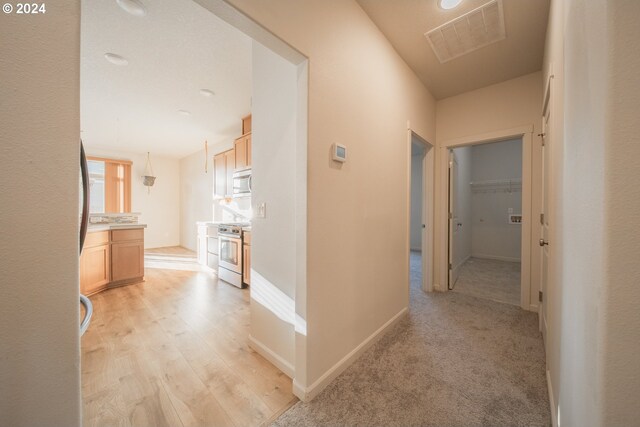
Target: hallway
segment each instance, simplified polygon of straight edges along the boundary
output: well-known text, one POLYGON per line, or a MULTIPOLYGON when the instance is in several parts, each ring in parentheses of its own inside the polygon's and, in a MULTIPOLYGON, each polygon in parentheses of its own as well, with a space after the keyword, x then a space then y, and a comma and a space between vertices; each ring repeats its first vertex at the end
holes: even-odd
MULTIPOLYGON (((511 426, 515 425, 548 426, 550 422, 543 343, 538 327, 537 315, 513 306, 452 292, 427 294, 420 290, 420 274, 412 274, 409 315, 394 329, 370 349, 315 399, 308 403, 300 402, 274 422, 276 426, 361 425, 384 425, 393 426, 416 425, 443 426, 466 425, 511 426)), ((412 272, 419 271, 420 255, 412 252, 411 259, 412 272)))

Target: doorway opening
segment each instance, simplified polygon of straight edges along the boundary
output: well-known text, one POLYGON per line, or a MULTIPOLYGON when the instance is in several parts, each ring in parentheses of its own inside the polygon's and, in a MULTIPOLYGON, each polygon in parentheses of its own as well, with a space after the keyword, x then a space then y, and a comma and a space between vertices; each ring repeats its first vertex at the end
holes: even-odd
POLYGON ((409 280, 410 288, 419 289, 426 292, 433 291, 433 231, 434 159, 433 146, 414 132, 409 130, 410 171, 409 176, 409 195, 410 209, 408 245, 409 249, 409 280))
POLYGON ((449 149, 449 263, 448 290, 514 305, 521 305, 523 205, 523 141, 521 137, 497 142, 482 143, 449 149))
POLYGON ((262 425, 295 402, 293 379, 306 391, 306 299, 295 297, 306 292, 306 261, 307 117, 308 59, 222 0, 157 1, 132 13, 119 2, 99 5, 83 0, 81 110, 84 141, 97 156, 126 160, 131 170, 131 209, 141 214, 137 239, 116 220, 108 231, 94 229, 96 271, 113 281, 115 286, 92 293, 94 319, 81 341, 83 415, 87 424, 117 424, 133 420, 152 420, 159 425, 262 425), (137 280, 126 287, 115 271, 129 272, 135 259, 137 280), (152 189, 145 180, 156 175, 144 167, 151 151, 157 179, 152 189), (105 44, 126 57, 103 56, 105 44), (231 276, 222 277, 222 261, 229 260, 231 276), (222 237, 227 226, 234 226, 233 239, 222 237), (118 396, 118 411, 113 412, 113 396, 118 396), (242 390, 242 396, 228 396, 231 390, 242 390), (271 250, 276 238, 282 249, 271 250), (111 142, 105 149, 101 141, 111 142))

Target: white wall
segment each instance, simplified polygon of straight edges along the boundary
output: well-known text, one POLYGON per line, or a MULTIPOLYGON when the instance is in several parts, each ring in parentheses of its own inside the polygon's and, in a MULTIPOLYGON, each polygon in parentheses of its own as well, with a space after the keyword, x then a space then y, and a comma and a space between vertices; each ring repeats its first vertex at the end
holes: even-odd
POLYGON ((253 211, 257 212, 259 203, 266 203, 266 218, 254 217, 252 221, 251 274, 251 339, 259 343, 257 349, 266 348, 284 362, 284 371, 292 375, 295 370, 295 337, 296 243, 296 194, 297 88, 297 67, 257 42, 253 42, 252 56, 253 72, 252 137, 252 199, 253 211))
POLYGON ((180 218, 181 209, 180 184, 180 160, 176 159, 156 156, 151 153, 151 162, 153 171, 157 178, 149 193, 142 183, 146 162, 146 153, 136 153, 90 147, 90 141, 86 141, 85 148, 88 156, 93 156, 126 160, 132 161, 132 183, 131 206, 132 212, 141 212, 139 222, 147 224, 145 231, 145 248, 154 248, 180 245, 180 231, 181 227, 180 218))
POLYGON ((463 147, 454 149, 457 161, 456 200, 458 222, 462 224, 454 235, 454 255, 452 264, 454 269, 459 268, 472 254, 472 199, 470 183, 472 180, 472 147, 463 147))
POLYGON ((418 145, 414 143, 412 146, 411 169, 411 189, 410 236, 410 250, 422 251, 422 218, 423 196, 423 163, 425 151, 421 143, 418 145))
MULTIPOLYGON (((307 391, 319 389, 354 358, 343 359, 362 345, 390 320, 403 313, 408 304, 408 239, 409 203, 406 185, 410 165, 407 140, 407 119, 415 132, 430 141, 435 139, 435 102, 431 95, 355 1, 302 2, 291 0, 260 2, 249 0, 231 0, 233 5, 309 58, 308 186, 307 251, 306 321, 308 325, 306 363, 307 377, 301 384, 307 391), (349 160, 340 168, 330 160, 330 146, 335 142, 345 143, 349 151, 349 160)), ((204 7, 214 9, 220 5, 214 0, 198 0, 204 7)))
POLYGON ((598 1, 572 0, 567 2, 553 1, 547 40, 545 70, 553 64, 554 110, 553 142, 554 231, 551 237, 553 286, 550 290, 548 358, 552 389, 560 425, 608 426, 613 425, 637 425, 640 413, 636 398, 640 393, 640 366, 637 355, 640 350, 640 295, 637 250, 640 244, 640 217, 639 172, 640 146, 637 142, 639 127, 636 117, 640 102, 640 90, 635 73, 640 63, 637 41, 640 35, 636 20, 640 13, 640 3, 629 1, 598 1))
MULTIPOLYGON (((520 127, 524 125, 533 125, 532 180, 532 212, 541 212, 541 139, 537 136, 541 131, 542 97, 542 72, 537 72, 497 84, 438 101, 437 106, 437 144, 441 146, 457 138, 479 135, 520 127)), ((531 276, 530 299, 534 307, 539 290, 540 274, 540 251, 533 248, 531 255, 531 276)), ((447 280, 447 271, 437 268, 443 265, 440 251, 436 251, 436 275, 435 284, 437 290, 446 290, 447 280)), ((442 193, 447 188, 441 181, 442 174, 439 168, 442 163, 439 156, 436 160, 436 200, 443 200, 442 193)), ((436 230, 447 230, 448 219, 437 210, 435 220, 436 230)), ((540 235, 538 221, 532 221, 533 241, 540 235)), ((436 233, 436 248, 443 247, 442 240, 447 234, 436 233)), ((442 155, 439 149, 438 156, 442 155)))
MULTIPOLYGON (((472 256, 480 258, 498 259, 508 261, 520 261, 521 255, 521 245, 522 225, 509 224, 508 220, 509 208, 515 214, 522 214, 522 186, 510 192, 506 192, 501 189, 495 192, 472 191, 471 198, 472 223, 471 224, 472 256)), ((494 143, 471 146, 471 181, 478 182, 496 180, 522 179, 522 140, 494 143)))
POLYGON ((180 245, 193 251, 197 251, 197 221, 211 221, 213 217, 213 156, 207 156, 204 149, 181 159, 179 164, 180 170, 180 245), (205 161, 207 164, 208 172, 205 172, 205 161))
MULTIPOLYGON (((582 60, 574 63, 570 72, 578 74, 581 70, 577 68, 585 57, 589 58, 589 69, 595 68, 597 78, 607 82, 610 92, 608 96, 605 130, 606 134, 605 157, 605 198, 607 202, 604 217, 607 244, 606 269, 608 288, 605 293, 604 339, 603 400, 603 425, 630 425, 640 421, 640 411, 636 397, 640 395, 640 364, 637 357, 640 351, 640 268, 637 261, 640 242, 640 146, 638 138, 640 127, 637 115, 640 110, 640 89, 637 72, 640 67, 640 53, 638 49, 640 30, 636 19, 640 16, 640 2, 615 0, 604 2, 609 9, 607 14, 608 46, 599 45, 601 49, 610 55, 607 67, 590 58, 579 44, 575 46, 582 60)), ((579 96, 591 87, 590 82, 581 82, 571 93, 571 105, 580 102, 579 96)), ((599 8, 592 6, 589 19, 602 19, 599 8)), ((596 109, 584 119, 591 120, 593 116, 602 118, 601 112, 596 109)), ((594 31, 589 38, 589 46, 598 39, 599 33, 594 31)), ((572 148, 578 148, 580 141, 575 137, 572 148)), ((598 91, 591 94, 593 101, 598 99, 598 91)), ((575 16, 571 25, 581 25, 575 16)), ((582 169, 585 173, 588 169, 583 164, 582 169)), ((579 124, 573 129, 579 131, 579 124)))
POLYGON ((78 273, 79 127, 79 83, 80 1, 47 1, 47 15, 0 14, 0 23, 0 157, 0 207, 0 272, 0 426, 80 426, 79 280, 78 273))

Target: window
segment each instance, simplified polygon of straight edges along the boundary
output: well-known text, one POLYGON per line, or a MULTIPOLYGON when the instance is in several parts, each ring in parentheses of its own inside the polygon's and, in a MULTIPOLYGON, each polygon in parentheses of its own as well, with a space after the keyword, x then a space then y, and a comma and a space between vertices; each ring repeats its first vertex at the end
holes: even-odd
POLYGON ((131 161, 87 157, 89 175, 90 189, 90 213, 120 213, 131 212, 131 161))

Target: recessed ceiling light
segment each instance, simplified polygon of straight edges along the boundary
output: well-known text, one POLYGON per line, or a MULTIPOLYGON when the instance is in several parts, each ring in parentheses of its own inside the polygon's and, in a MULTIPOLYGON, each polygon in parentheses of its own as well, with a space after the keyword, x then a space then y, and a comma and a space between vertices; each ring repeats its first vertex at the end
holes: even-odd
POLYGON ((115 65, 123 66, 128 64, 128 60, 121 56, 116 54, 110 53, 105 53, 104 56, 106 60, 115 65))
POLYGON ((136 16, 146 16, 146 9, 140 1, 136 0, 116 0, 116 3, 124 10, 130 14, 136 16))
POLYGON ((214 92, 208 89, 201 89, 200 92, 200 94, 206 97, 212 97, 216 94, 214 92))
POLYGON ((182 115, 187 116, 191 115, 191 113, 189 111, 185 110, 178 110, 178 113, 182 115))
POLYGON ((440 8, 447 10, 453 9, 454 8, 458 6, 462 1, 463 0, 438 0, 438 4, 440 8))

